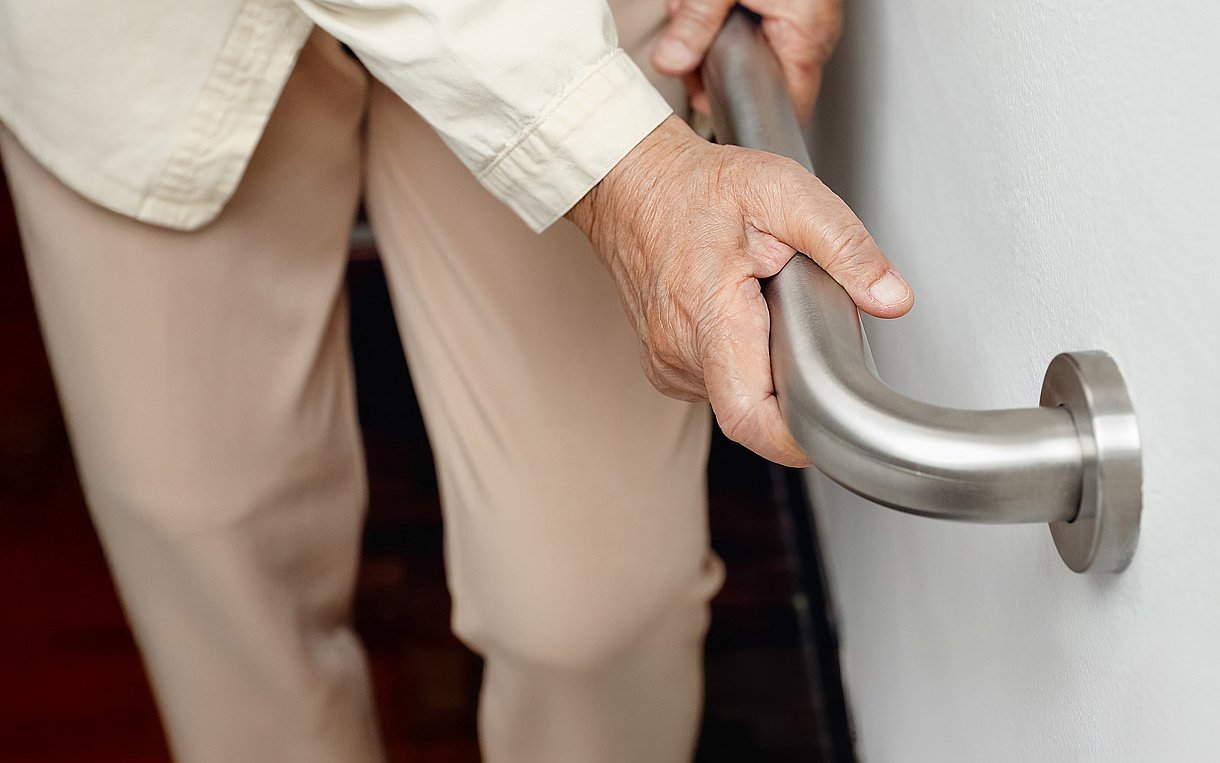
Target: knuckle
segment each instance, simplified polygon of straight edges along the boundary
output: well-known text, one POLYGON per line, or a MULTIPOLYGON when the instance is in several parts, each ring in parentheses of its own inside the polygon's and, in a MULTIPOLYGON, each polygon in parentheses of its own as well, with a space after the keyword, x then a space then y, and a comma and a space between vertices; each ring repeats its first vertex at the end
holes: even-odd
POLYGON ((827 234, 822 264, 825 269, 830 272, 851 277, 865 276, 883 269, 883 264, 876 261, 872 254, 877 250, 872 237, 862 223, 854 222, 827 234))
POLYGON ((706 393, 690 380, 683 370, 658 357, 646 346, 642 344, 640 355, 641 366, 647 379, 656 390, 669 397, 690 402, 707 400, 706 393))
POLYGON ((780 49, 781 56, 789 66, 798 67, 812 72, 821 68, 829 59, 833 50, 835 40, 819 26, 814 24, 812 18, 795 19, 786 17, 772 17, 764 20, 764 28, 775 46, 780 49))
POLYGON ((645 345, 648 356, 649 362, 657 366, 676 367, 680 364, 681 353, 672 330, 670 321, 651 311, 645 317, 648 337, 645 345))
POLYGON ((790 60, 788 65, 790 73, 796 78, 797 84, 806 85, 820 73, 824 67, 828 58, 816 52, 790 60))
POLYGON ((721 2, 705 0, 701 1, 688 0, 683 5, 680 11, 682 24, 690 34, 706 37, 718 30, 727 12, 727 6, 721 2))
POLYGON ((735 402, 723 407, 722 410, 716 411, 717 422, 725 436, 735 442, 746 444, 750 442, 756 429, 752 414, 754 406, 744 405, 739 402, 735 402))
POLYGON ((640 362, 646 376, 653 386, 664 394, 671 394, 676 388, 672 381, 672 372, 663 361, 658 358, 649 344, 643 343, 640 349, 640 362))

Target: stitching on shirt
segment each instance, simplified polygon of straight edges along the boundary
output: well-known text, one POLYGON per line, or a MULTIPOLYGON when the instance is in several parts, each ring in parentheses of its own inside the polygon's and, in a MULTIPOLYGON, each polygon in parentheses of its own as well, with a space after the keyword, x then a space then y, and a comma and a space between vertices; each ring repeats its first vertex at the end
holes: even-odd
POLYGON ((581 90, 585 84, 594 78, 607 68, 621 56, 627 56, 621 49, 614 49, 597 61, 593 69, 576 83, 558 96, 523 130, 503 149, 495 156, 489 165, 478 173, 477 177, 481 181, 496 170, 496 168, 518 148, 536 133, 539 128, 575 94, 581 90))
POLYGON ((239 181, 251 153, 241 149, 247 142, 256 144, 270 116, 272 106, 287 77, 275 78, 273 87, 266 78, 251 76, 251 72, 291 66, 313 24, 290 3, 283 0, 250 0, 242 8, 199 95, 174 149, 141 203, 136 216, 141 219, 155 218, 168 207, 204 204, 216 211, 224 205, 239 181), (199 182, 205 167, 215 182, 199 182))
MULTIPOLYGON (((563 181, 560 187, 537 182, 540 178, 539 167, 521 159, 519 150, 497 168, 497 172, 486 179, 486 185, 505 201, 536 231, 546 228, 566 211, 595 184, 634 146, 673 112, 668 103, 649 87, 647 92, 657 96, 651 99, 641 88, 619 89, 594 103, 583 113, 583 119, 563 136, 549 136, 561 145, 566 145, 572 135, 586 130, 590 122, 599 122, 598 116, 610 103, 619 106, 616 113, 652 114, 640 120, 632 120, 637 128, 628 135, 620 135, 623 141, 614 140, 616 148, 611 149, 604 145, 596 153, 600 158, 586 156, 585 160, 597 163, 573 166, 571 156, 553 157, 567 169, 574 170, 571 181, 563 181), (629 100, 625 102, 622 94, 626 92, 629 100), (574 179, 577 174, 583 179, 574 179), (539 190, 548 191, 540 195, 539 190)), ((549 178, 562 177, 564 173, 546 172, 549 178)), ((542 139, 535 136, 534 143, 542 139)))
MULTIPOLYGON (((531 212, 530 217, 536 227, 540 230, 544 230, 565 214, 596 185, 621 160, 612 158, 603 165, 599 165, 590 175, 586 182, 581 185, 574 195, 576 199, 564 208, 552 212, 545 217, 531 212)), ((628 144, 633 147, 653 131, 662 122, 672 114, 672 110, 666 110, 657 114, 656 119, 642 123, 640 129, 632 137, 628 144)))

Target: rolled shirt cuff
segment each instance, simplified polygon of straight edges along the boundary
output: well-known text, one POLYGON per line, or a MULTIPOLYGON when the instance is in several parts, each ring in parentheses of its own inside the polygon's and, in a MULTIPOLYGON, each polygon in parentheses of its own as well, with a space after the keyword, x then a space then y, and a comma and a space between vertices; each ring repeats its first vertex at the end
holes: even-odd
POLYGON ((542 231, 570 209, 648 134, 673 111, 623 49, 617 49, 604 58, 594 70, 562 95, 478 174, 478 179, 487 189, 517 213, 536 232, 542 231))

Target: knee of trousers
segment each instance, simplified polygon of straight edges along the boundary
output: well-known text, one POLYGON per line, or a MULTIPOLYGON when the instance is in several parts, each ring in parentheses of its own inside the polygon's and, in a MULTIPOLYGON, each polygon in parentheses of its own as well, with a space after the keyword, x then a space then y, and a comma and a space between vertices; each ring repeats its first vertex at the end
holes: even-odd
POLYGON ((595 670, 623 654, 661 639, 678 640, 684 649, 700 641, 706 628, 708 603, 723 581, 722 565, 710 549, 707 526, 705 478, 706 451, 698 438, 688 454, 669 462, 635 463, 628 469, 556 464, 564 457, 551 453, 545 468, 529 469, 516 462, 511 476, 478 489, 455 489, 442 469, 442 484, 446 489, 446 541, 455 634, 484 656, 568 671, 595 670))
POLYGON ((612 578, 587 576, 583 573, 554 568, 550 584, 538 580, 534 574, 500 582, 492 589, 471 597, 456 597, 452 628, 461 640, 486 658, 561 673, 595 673, 615 666, 621 659, 636 659, 643 653, 688 652, 698 647, 706 631, 709 614, 708 604, 723 582, 723 565, 713 552, 704 548, 698 562, 680 570, 670 565, 639 560, 634 571, 612 578))

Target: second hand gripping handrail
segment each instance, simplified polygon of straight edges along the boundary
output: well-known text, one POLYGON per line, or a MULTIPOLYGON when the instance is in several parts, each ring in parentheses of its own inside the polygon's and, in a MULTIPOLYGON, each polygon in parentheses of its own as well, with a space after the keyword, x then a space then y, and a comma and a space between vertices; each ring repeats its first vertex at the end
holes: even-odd
MULTIPOLYGON (((877 378, 857 309, 848 294, 813 261, 799 254, 763 287, 771 315, 771 351, 773 376, 786 423, 819 470, 851 491, 890 508, 931 517, 991 523, 1048 522, 1062 558, 1074 571, 1122 571, 1130 561, 1138 539, 1141 504, 1141 462, 1138 430, 1123 379, 1111 357, 1099 351, 1060 354, 1048 367, 1039 408, 985 411, 952 409, 919 402, 896 393, 877 378)), ((703 65, 718 140, 784 155, 814 170, 778 67, 753 14, 738 8, 731 13, 703 65)))

